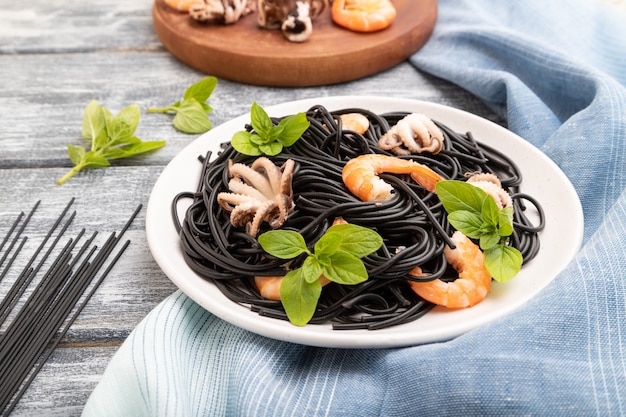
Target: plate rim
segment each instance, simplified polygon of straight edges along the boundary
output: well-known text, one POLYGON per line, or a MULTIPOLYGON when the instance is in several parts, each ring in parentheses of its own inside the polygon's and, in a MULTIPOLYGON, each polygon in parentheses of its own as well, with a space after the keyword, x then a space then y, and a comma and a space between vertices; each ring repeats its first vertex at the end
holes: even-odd
MULTIPOLYGON (((162 243, 162 207, 158 207, 166 192, 172 193, 171 188, 182 185, 180 181, 174 181, 177 167, 193 155, 199 157, 196 148, 201 148, 214 136, 236 129, 240 130, 249 119, 248 113, 230 119, 197 138, 180 151, 162 171, 154 186, 149 198, 146 215, 146 234, 151 253, 160 268, 179 289, 209 312, 234 325, 264 336, 279 340, 313 346, 343 348, 382 348, 401 347, 449 340, 495 320, 513 311, 534 297, 558 275, 574 257, 582 245, 584 226, 582 206, 573 185, 556 163, 532 144, 505 128, 489 120, 460 109, 422 100, 380 96, 356 95, 316 97, 280 103, 264 108, 272 116, 282 116, 307 109, 314 105, 321 104, 332 110, 351 107, 371 108, 390 107, 387 111, 420 109, 432 113, 453 116, 456 121, 437 119, 449 126, 461 122, 473 128, 468 131, 485 130, 500 134, 525 151, 556 175, 551 181, 565 187, 565 194, 570 204, 570 218, 580 219, 569 224, 566 250, 560 249, 561 258, 558 267, 550 266, 550 276, 534 286, 531 293, 504 308, 476 317, 470 322, 458 320, 446 327, 434 327, 425 332, 406 332, 427 319, 428 315, 413 322, 380 330, 331 330, 329 325, 307 325, 299 328, 284 321, 260 316, 222 296, 231 305, 216 303, 216 299, 208 300, 202 291, 218 291, 215 286, 189 270, 195 277, 190 280, 183 278, 181 271, 173 271, 171 263, 164 255, 165 249, 162 243)), ((456 314, 463 317, 463 312, 471 311, 488 302, 489 298, 471 309, 441 312, 445 315, 456 314)), ((184 191, 194 191, 201 166, 198 162, 198 172, 188 178, 189 183, 193 177, 193 189, 178 189, 174 194, 184 191)), ((476 134, 477 141, 491 142, 491 138, 482 138, 476 134)), ((522 171, 528 170, 515 161, 522 171)), ((171 209, 169 204, 167 210, 168 217, 171 209)), ((531 267, 535 259, 525 268, 531 267)), ((499 288, 498 283, 493 286, 499 288)))

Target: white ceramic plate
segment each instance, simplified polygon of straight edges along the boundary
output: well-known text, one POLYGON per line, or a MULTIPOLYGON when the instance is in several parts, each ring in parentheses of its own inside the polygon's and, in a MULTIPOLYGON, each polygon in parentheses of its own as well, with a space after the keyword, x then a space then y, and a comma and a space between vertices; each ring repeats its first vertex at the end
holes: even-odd
POLYGON ((201 165, 196 158, 211 149, 217 151, 220 143, 230 139, 235 131, 241 130, 249 120, 249 113, 214 128, 194 141, 176 156, 164 170, 155 185, 148 203, 146 225, 148 242, 154 258, 165 273, 182 291, 206 309, 224 320, 247 330, 275 339, 314 346, 352 348, 381 348, 407 346, 450 339, 511 312, 534 296, 551 281, 569 262, 580 248, 583 234, 583 215, 578 197, 570 182, 555 163, 534 147, 516 135, 496 124, 466 112, 436 104, 412 100, 378 97, 353 96, 349 97, 327 97, 291 102, 267 108, 269 115, 278 117, 308 110, 312 105, 321 104, 332 110, 359 107, 379 113, 394 111, 420 112, 440 121, 459 132, 471 131, 478 140, 512 156, 523 173, 522 191, 535 197, 545 210, 546 227, 541 233, 541 249, 537 257, 531 262, 511 281, 505 284, 494 283, 491 292, 485 300, 472 308, 457 310, 435 309, 414 322, 376 331, 358 330, 340 331, 332 330, 330 325, 311 325, 296 327, 285 321, 260 316, 226 298, 214 285, 194 273, 184 261, 175 229, 171 217, 171 204, 175 195, 182 191, 194 191, 197 186, 201 165))

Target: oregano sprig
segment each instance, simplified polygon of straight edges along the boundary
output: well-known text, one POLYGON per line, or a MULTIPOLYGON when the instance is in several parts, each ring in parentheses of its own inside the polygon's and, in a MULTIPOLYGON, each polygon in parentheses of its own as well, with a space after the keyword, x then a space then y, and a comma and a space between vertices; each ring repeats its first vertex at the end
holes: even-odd
POLYGON ((169 106, 160 108, 152 107, 146 110, 150 113, 175 113, 172 123, 176 129, 184 133, 197 134, 206 132, 212 128, 212 124, 208 115, 214 110, 207 102, 214 90, 217 84, 217 77, 209 76, 189 86, 185 91, 182 99, 169 106))
POLYGON ((290 271, 285 275, 280 288, 281 301, 290 322, 295 325, 300 326, 307 324, 314 315, 322 289, 319 279, 321 275, 334 282, 345 285, 354 285, 365 281, 369 278, 366 269, 360 258, 368 255, 379 249, 382 244, 382 237, 373 230, 353 224, 338 224, 330 227, 326 232, 315 244, 313 253, 308 249, 305 240, 298 232, 286 230, 274 230, 263 233, 257 238, 261 246, 268 254, 281 259, 294 259, 303 253, 307 255, 301 267, 290 271))
POLYGON ((470 238, 479 240, 479 245, 485 256, 485 266, 495 280, 501 282, 505 282, 513 278, 520 270, 524 259, 518 249, 508 245, 509 236, 513 233, 513 207, 499 209, 494 199, 481 189, 466 182, 454 180, 447 180, 436 183, 436 193, 448 214, 448 220, 452 226, 470 238))
POLYGON ((294 144, 308 128, 310 124, 306 117, 305 113, 299 113, 285 117, 275 126, 267 113, 261 106, 254 102, 251 107, 250 113, 252 132, 244 131, 239 131, 234 134, 231 140, 232 146, 238 151, 246 155, 253 156, 258 156, 263 155, 274 156, 282 152, 283 147, 288 147, 294 144))
POLYGON ((99 104, 96 100, 91 100, 84 110, 82 126, 82 137, 90 143, 89 151, 82 146, 68 145, 68 155, 74 166, 70 171, 56 182, 59 186, 83 169, 108 167, 111 160, 134 156, 155 150, 165 145, 166 141, 143 141, 134 135, 140 121, 140 110, 138 105, 134 104, 123 109, 115 116, 107 109, 99 104))

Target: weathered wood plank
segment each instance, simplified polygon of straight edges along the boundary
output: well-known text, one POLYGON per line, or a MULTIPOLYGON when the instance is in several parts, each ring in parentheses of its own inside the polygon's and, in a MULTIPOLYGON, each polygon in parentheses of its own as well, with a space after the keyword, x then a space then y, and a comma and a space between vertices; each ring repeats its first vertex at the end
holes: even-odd
POLYGON ((29 211, 37 200, 41 200, 40 206, 24 232, 30 239, 7 276, 0 285, 0 296, 4 295, 55 220, 72 197, 77 197, 71 208, 77 212, 75 219, 63 237, 74 237, 82 227, 88 232, 100 231, 97 241, 101 244, 111 232, 119 231, 138 205, 143 203, 144 207, 124 237, 131 240, 131 244, 82 312, 64 339, 22 400, 13 415, 79 415, 85 401, 117 348, 145 315, 176 288, 162 272, 150 254, 145 235, 145 207, 152 187, 161 169, 157 166, 137 166, 133 167, 113 167, 106 170, 90 171, 61 187, 54 185, 53 179, 62 174, 65 169, 0 169, 0 194, 3 198, 0 207, 0 237, 5 236, 12 222, 20 211, 29 211))
POLYGON ((59 348, 44 366, 13 411, 11 417, 41 416, 52 417, 71 417, 80 415, 86 401, 97 384, 99 377, 104 371, 108 362, 118 348, 118 345, 71 348, 59 348))
MULTIPOLYGON (((88 101, 95 99, 114 113, 131 104, 137 104, 143 109, 137 135, 144 140, 167 140, 167 147, 137 160, 119 160, 116 164, 164 165, 198 135, 181 134, 172 127, 170 115, 145 113, 147 107, 168 105, 180 99, 186 87, 205 76, 187 67, 165 52, 150 53, 142 52, 122 54, 104 52, 79 54, 0 56, 0 112, 7 122, 0 125, 0 168, 70 166, 66 150, 67 144, 83 145, 80 133, 83 111, 88 101)), ((209 116, 214 126, 247 112, 255 100, 264 106, 297 99, 337 95, 379 95, 427 100, 465 109, 493 119, 492 114, 472 96, 441 80, 421 74, 406 62, 376 76, 338 85, 315 88, 280 89, 246 85, 221 80, 209 101, 215 111, 209 116)))
POLYGON ((1 195, 11 195, 10 201, 4 201, 0 209, 0 236, 5 236, 12 221, 20 211, 28 212, 38 199, 42 202, 23 234, 30 238, 6 277, 0 284, 0 295, 5 294, 8 288, 29 259, 66 204, 75 196, 75 201, 71 209, 76 211, 76 217, 64 235, 61 243, 78 235, 80 229, 86 228, 86 235, 98 231, 96 242, 101 245, 110 233, 119 231, 139 204, 144 206, 124 237, 132 241, 124 255, 113 269, 74 325, 70 337, 75 340, 105 341, 111 339, 120 340, 160 301, 176 289, 161 271, 149 251, 145 234, 145 212, 150 192, 162 168, 149 166, 133 167, 115 167, 87 172, 61 187, 55 186, 52 179, 62 174, 63 169, 0 170, 0 181, 3 185, 1 195), (14 177, 19 177, 19 187, 8 188, 6 184, 16 184, 14 177))
POLYGON ((3 0, 0 7, 0 54, 32 54, 70 52, 81 52, 97 50, 115 50, 122 51, 134 49, 153 50, 162 48, 152 28, 151 0, 95 0, 87 2, 75 0, 56 2, 37 0, 26 2, 11 2, 3 0))

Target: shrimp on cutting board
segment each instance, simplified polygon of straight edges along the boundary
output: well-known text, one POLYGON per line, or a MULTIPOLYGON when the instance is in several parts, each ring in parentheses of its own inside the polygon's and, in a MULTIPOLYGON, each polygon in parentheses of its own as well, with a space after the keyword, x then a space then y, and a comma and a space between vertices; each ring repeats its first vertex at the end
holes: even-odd
POLYGON ((194 4, 197 3, 203 3, 203 0, 164 0, 167 5, 173 9, 184 13, 189 12, 190 7, 194 4))
POLYGON ((434 193, 436 183, 444 179, 441 176, 427 166, 411 160, 380 154, 365 154, 349 160, 342 170, 342 179, 347 188, 356 196, 363 201, 372 201, 389 200, 392 196, 393 187, 378 176, 380 173, 409 174, 420 185, 429 191, 434 193))
POLYGON ((387 28, 395 20, 397 12, 390 0, 333 0, 331 12, 333 21, 338 25, 353 31, 362 32, 375 32, 387 28))
MULTIPOLYGON (((439 279, 427 282, 421 282, 409 281, 410 286, 415 293, 429 302, 449 308, 460 308, 471 307, 484 299, 490 290, 492 278, 484 265, 484 256, 480 248, 461 232, 456 231, 451 238, 456 247, 453 249, 448 246, 444 247, 444 254, 447 260, 458 273, 458 278, 451 282, 445 282, 439 279)), ((423 276, 421 268, 416 267, 408 274, 416 276, 423 276)))

